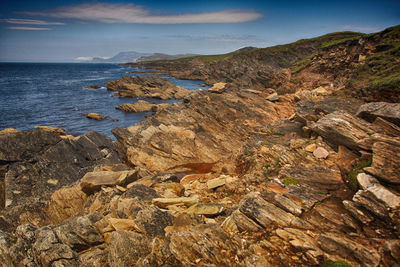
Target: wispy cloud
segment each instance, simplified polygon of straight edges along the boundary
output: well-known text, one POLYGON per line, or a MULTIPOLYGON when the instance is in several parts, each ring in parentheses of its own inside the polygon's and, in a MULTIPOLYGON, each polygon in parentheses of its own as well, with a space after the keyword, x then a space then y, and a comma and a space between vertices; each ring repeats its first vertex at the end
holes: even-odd
POLYGON ((326 27, 328 28, 340 30, 350 31, 367 32, 376 32, 380 30, 378 27, 361 26, 355 25, 334 25, 326 27))
POLYGON ((93 21, 105 23, 129 23, 152 24, 176 24, 199 23, 235 23, 252 21, 261 18, 261 14, 252 10, 234 9, 230 9, 212 12, 177 14, 160 14, 152 10, 131 4, 105 4, 97 3, 95 4, 84 4, 59 7, 54 9, 40 11, 20 12, 23 14, 63 19, 76 19, 86 21, 93 21))
POLYGON ((182 35, 169 35, 166 37, 172 38, 176 38, 190 40, 201 41, 199 40, 212 41, 220 42, 235 43, 244 43, 242 42, 250 43, 265 42, 266 40, 260 38, 255 35, 226 35, 206 36, 202 36, 182 35))
POLYGON ((51 22, 40 20, 24 19, 20 19, 10 18, 8 19, 0 19, 0 22, 5 23, 13 24, 28 25, 65 25, 65 23, 57 22, 51 22))
POLYGON ((17 30, 34 31, 48 31, 53 29, 49 28, 45 28, 31 27, 14 26, 10 27, 7 28, 13 30, 17 30))

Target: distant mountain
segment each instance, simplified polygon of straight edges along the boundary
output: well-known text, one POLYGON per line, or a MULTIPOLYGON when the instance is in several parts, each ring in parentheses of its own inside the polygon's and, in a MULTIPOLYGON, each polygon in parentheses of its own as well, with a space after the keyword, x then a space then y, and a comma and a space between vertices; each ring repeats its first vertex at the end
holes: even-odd
POLYGON ((114 56, 110 58, 104 57, 79 57, 75 59, 76 61, 88 63, 127 63, 132 62, 141 57, 152 55, 149 53, 142 53, 133 51, 130 51, 126 52, 121 52, 114 56))
POLYGON ((154 53, 154 54, 147 56, 142 56, 133 61, 136 62, 154 61, 159 60, 172 60, 182 58, 197 56, 199 56, 199 54, 182 54, 172 55, 160 53, 154 53))
POLYGON ((236 50, 233 52, 231 53, 238 53, 251 51, 257 49, 257 47, 253 47, 249 46, 248 47, 244 47, 240 48, 237 50, 236 50))

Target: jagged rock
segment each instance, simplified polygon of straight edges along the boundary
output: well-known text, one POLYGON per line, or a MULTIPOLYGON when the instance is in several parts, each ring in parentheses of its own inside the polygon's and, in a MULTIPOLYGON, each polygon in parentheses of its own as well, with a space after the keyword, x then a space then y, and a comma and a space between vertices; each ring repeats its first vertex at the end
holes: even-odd
POLYGON ((157 76, 139 76, 133 77, 127 76, 122 78, 115 81, 110 81, 106 83, 108 90, 115 90, 119 91, 115 95, 122 97, 142 97, 149 98, 170 99, 172 98, 181 99, 189 95, 191 91, 178 86, 177 86, 168 80, 157 76))
POLYGON ((232 233, 239 232, 257 232, 262 230, 263 229, 259 224, 248 217, 242 213, 238 210, 235 210, 230 216, 225 219, 221 226, 222 227, 227 231, 232 233))
POLYGON ((184 266, 202 265, 207 266, 233 266, 240 265, 235 258, 241 247, 240 242, 237 238, 228 236, 218 225, 212 224, 194 226, 193 228, 185 232, 172 232, 169 237, 170 243, 169 247, 171 252, 180 262, 184 266))
POLYGON ((7 219, 13 224, 33 223, 38 224, 47 215, 43 211, 45 207, 44 201, 48 200, 53 192, 62 187, 74 183, 87 172, 93 170, 94 166, 115 164, 120 162, 111 139, 104 135, 93 132, 71 139, 62 139, 58 133, 35 129, 36 130, 0 135, 0 169, 6 168, 0 181, 4 181, 5 198, 9 204, 6 209, 7 219))
POLYGON ((135 266, 137 261, 142 257, 144 257, 151 252, 150 242, 146 236, 134 232, 128 231, 116 231, 111 234, 109 244, 109 263, 111 267, 126 267, 135 266))
POLYGON ((65 187, 54 192, 51 197, 48 207, 47 215, 49 215, 50 221, 54 224, 59 223, 71 217, 79 215, 83 215, 84 205, 87 199, 87 195, 81 190, 79 186, 74 186, 70 187, 65 187))
POLYGON ((34 126, 34 128, 40 130, 44 131, 53 132, 58 134, 62 136, 68 135, 67 134, 66 132, 65 129, 55 127, 47 126, 34 126))
POLYGON ((80 265, 82 267, 105 267, 109 266, 108 261, 108 257, 109 251, 108 247, 104 244, 97 246, 80 253, 78 257, 79 257, 80 265))
POLYGON ((359 184, 362 189, 371 193, 379 200, 385 204, 388 208, 394 209, 400 207, 400 196, 397 195, 393 193, 389 190, 380 184, 377 179, 376 179, 372 176, 363 173, 359 173, 357 177, 357 180, 359 184))
POLYGON ((370 214, 371 213, 366 210, 364 210, 363 206, 360 204, 352 201, 346 200, 345 201, 344 199, 343 204, 346 209, 351 215, 362 223, 365 224, 367 224, 373 221, 374 221, 374 216, 370 214))
POLYGON ((57 226, 53 228, 53 230, 57 237, 61 242, 74 250, 78 252, 86 249, 93 246, 98 245, 104 242, 103 237, 97 229, 97 228, 92 225, 102 217, 96 219, 97 215, 91 216, 76 217, 68 220, 57 226))
POLYGON ((103 120, 107 119, 107 117, 97 113, 92 113, 94 112, 90 113, 84 114, 87 118, 95 120, 103 120))
POLYGON ((134 112, 138 113, 143 112, 148 112, 153 110, 153 109, 156 105, 143 100, 138 100, 138 102, 134 103, 128 103, 122 104, 116 107, 116 109, 122 110, 126 112, 134 112))
POLYGON ((315 132, 323 137, 330 143, 336 145, 343 145, 351 149, 355 150, 359 150, 360 148, 357 142, 364 138, 366 138, 376 132, 376 129, 370 124, 348 113, 341 111, 337 111, 327 115, 319 120, 315 123, 311 125, 311 130, 315 132))
POLYGON ((358 109, 357 116, 366 120, 370 122, 372 122, 378 117, 380 117, 399 126, 400 126, 400 104, 398 103, 375 102, 372 103, 368 103, 363 105, 358 109))
POLYGON ((130 171, 121 171, 117 172, 111 171, 107 171, 89 172, 84 175, 80 181, 79 185, 82 191, 88 194, 92 193, 99 190, 103 186, 126 185, 138 179, 138 170, 132 170, 130 171))
POLYGON ((143 234, 144 233, 149 237, 154 237, 158 235, 165 236, 165 230, 164 230, 167 226, 172 225, 172 216, 168 212, 162 211, 157 207, 152 206, 139 211, 135 219, 135 223, 143 234))
POLYGON ((276 92, 274 93, 273 93, 266 97, 266 99, 272 102, 279 101, 279 96, 276 92))
POLYGON ((400 240, 398 239, 396 240, 386 240, 384 246, 384 255, 383 262, 388 266, 394 266, 398 264, 398 260, 400 257, 400 240))
POLYGON ((325 159, 329 156, 329 152, 324 148, 323 147, 320 147, 316 148, 316 150, 314 150, 313 154, 316 158, 321 159, 325 159))
POLYGON ((322 233, 318 239, 318 243, 322 250, 330 254, 334 254, 351 261, 359 263, 362 266, 378 266, 381 258, 378 252, 373 248, 362 245, 351 240, 343 236, 339 236, 335 233, 322 233))
POLYGON ((111 218, 108 219, 108 220, 110 224, 114 229, 118 231, 119 230, 138 231, 139 229, 134 220, 130 219, 111 218))
POLYGON ((283 195, 274 192, 270 192, 269 194, 268 192, 266 197, 269 202, 282 209, 286 211, 291 213, 296 216, 300 216, 301 215, 303 211, 301 206, 292 200, 283 195))
POLYGON ((169 241, 157 237, 153 239, 151 246, 152 246, 151 251, 151 253, 144 258, 138 261, 137 264, 138 267, 157 266, 161 267, 162 266, 174 266, 179 267, 183 266, 181 262, 179 262, 176 258, 171 252, 170 248, 169 247, 169 241))
POLYGON ((386 182, 396 184, 400 184, 400 174, 398 170, 400 169, 400 157, 397 155, 400 155, 400 140, 393 140, 389 143, 383 142, 375 142, 372 147, 373 157, 372 166, 364 169, 367 172, 373 175, 386 182))
POLYGON ((300 228, 307 228, 311 226, 309 224, 296 217, 290 213, 288 213, 272 204, 266 201, 259 196, 250 192, 249 194, 244 197, 239 204, 239 210, 245 215, 259 224, 265 228, 272 225, 278 225, 282 227, 294 226, 300 228))
POLYGON ((19 130, 12 128, 6 128, 2 130, 0 130, 0 135, 14 133, 18 133, 19 131, 19 130))

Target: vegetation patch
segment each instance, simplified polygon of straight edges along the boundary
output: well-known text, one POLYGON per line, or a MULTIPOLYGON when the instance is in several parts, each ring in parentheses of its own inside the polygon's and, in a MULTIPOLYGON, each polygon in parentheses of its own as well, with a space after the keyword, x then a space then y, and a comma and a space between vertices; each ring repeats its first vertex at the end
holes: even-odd
POLYGON ((360 34, 349 37, 337 40, 332 40, 328 42, 323 43, 321 46, 322 50, 323 49, 329 48, 333 46, 342 44, 346 42, 351 41, 357 40, 364 36, 366 34, 358 33, 360 34))
POLYGON ((298 185, 299 182, 297 178, 291 177, 287 177, 283 179, 283 182, 286 186, 291 185, 298 185))
POLYGON ((348 176, 349 187, 353 190, 355 191, 358 189, 359 185, 357 179, 357 175, 361 172, 363 168, 368 167, 370 167, 372 164, 372 158, 369 158, 369 159, 362 161, 351 170, 348 176))
POLYGON ((344 261, 328 261, 326 262, 321 266, 326 267, 351 267, 353 266, 348 263, 344 261))

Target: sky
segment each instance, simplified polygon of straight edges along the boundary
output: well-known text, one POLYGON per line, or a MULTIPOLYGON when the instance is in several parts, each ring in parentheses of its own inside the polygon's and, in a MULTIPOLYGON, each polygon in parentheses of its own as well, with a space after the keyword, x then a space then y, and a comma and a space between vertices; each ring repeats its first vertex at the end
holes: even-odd
POLYGON ((111 57, 122 51, 134 51, 148 53, 157 53, 180 54, 184 53, 211 54, 227 53, 245 46, 265 47, 293 42, 300 39, 314 37, 332 32, 343 31, 354 31, 368 33, 380 31, 386 28, 400 24, 400 0, 331 1, 327 0, 286 1, 254 0, 239 1, 235 0, 188 0, 184 1, 162 0, 157 1, 145 0, 117 0, 93 0, 89 1, 69 0, 2 0, 0 6, 0 62, 73 62, 77 59, 96 57, 111 57))

